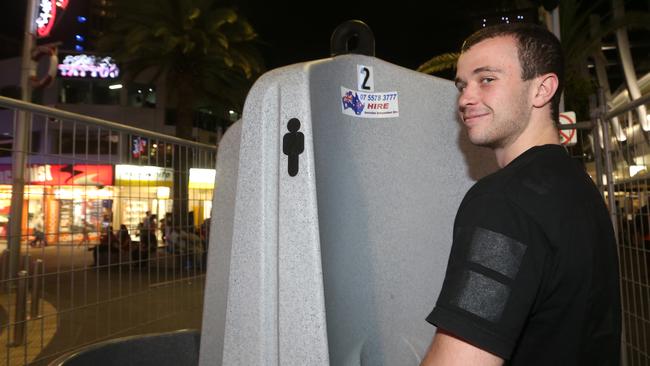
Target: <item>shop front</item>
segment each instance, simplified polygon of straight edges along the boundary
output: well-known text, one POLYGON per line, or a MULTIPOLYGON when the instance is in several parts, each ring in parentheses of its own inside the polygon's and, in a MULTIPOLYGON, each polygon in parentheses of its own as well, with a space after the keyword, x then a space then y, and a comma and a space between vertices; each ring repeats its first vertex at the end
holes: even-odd
MULTIPOLYGON (((115 171, 116 185, 119 191, 119 197, 118 201, 119 207, 116 218, 116 229, 123 223, 128 228, 133 240, 139 240, 139 224, 143 224, 148 212, 152 215, 156 215, 157 222, 164 218, 166 213, 172 211, 171 191, 173 184, 173 170, 169 168, 150 166, 124 165, 115 165, 115 171)), ((163 239, 160 230, 155 230, 158 240, 163 239)))
MULTIPOLYGON (((161 222, 165 217, 167 213, 171 213, 173 209, 172 193, 174 184, 173 169, 153 166, 123 165, 115 165, 115 186, 118 207, 114 221, 116 230, 122 224, 126 225, 131 235, 133 240, 139 240, 139 225, 144 225, 147 212, 156 217, 156 236, 160 243, 162 239, 161 222)), ((215 182, 215 169, 195 169, 190 169, 188 188, 189 209, 192 213, 193 223, 198 228, 211 214, 212 200, 215 182)))
POLYGON ((201 225, 206 219, 210 218, 211 214, 212 202, 215 185, 215 181, 216 169, 205 169, 191 168, 189 176, 189 190, 190 210, 192 210, 194 214, 194 221, 197 225, 201 225))
MULTIPOLYGON (((26 171, 23 207, 22 232, 28 240, 37 232, 43 232, 48 245, 57 244, 71 244, 77 242, 94 242, 98 240, 101 229, 110 225, 112 218, 112 210, 114 193, 113 180, 113 167, 109 165, 43 164, 29 165, 26 171)), ((0 165, 0 237, 6 238, 6 228, 11 211, 10 207, 12 187, 11 165, 0 165)))

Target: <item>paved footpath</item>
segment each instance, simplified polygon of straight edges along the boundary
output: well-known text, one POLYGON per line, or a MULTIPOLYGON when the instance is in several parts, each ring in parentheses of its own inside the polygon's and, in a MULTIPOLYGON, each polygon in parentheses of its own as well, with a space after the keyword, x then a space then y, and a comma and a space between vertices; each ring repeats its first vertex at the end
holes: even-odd
MULTIPOLYGON (((25 247, 22 254, 29 254, 31 260, 42 259, 45 269, 42 278, 43 298, 41 316, 27 321, 27 342, 21 346, 0 348, 0 365, 42 365, 65 353, 99 341, 131 335, 152 333, 191 328, 199 329, 201 325, 204 273, 198 266, 186 267, 180 260, 161 251, 147 262, 130 262, 126 257, 123 264, 93 266, 92 253, 87 246, 51 245, 44 248, 25 247)), ((8 318, 9 324, 13 323, 15 294, 0 295, 0 304, 8 318)), ((4 344, 10 343, 11 333, 5 319, 0 330, 0 338, 4 344)))

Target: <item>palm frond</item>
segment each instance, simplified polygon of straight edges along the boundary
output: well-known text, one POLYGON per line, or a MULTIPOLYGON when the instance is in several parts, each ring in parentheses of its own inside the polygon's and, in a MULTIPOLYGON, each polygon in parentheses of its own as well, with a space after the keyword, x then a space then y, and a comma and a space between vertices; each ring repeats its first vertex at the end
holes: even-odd
MULTIPOLYGON (((147 70, 152 70, 155 77, 165 77, 169 86, 173 86, 182 80, 185 85, 192 85, 192 98, 199 100, 219 100, 241 105, 245 96, 253 81, 264 69, 264 62, 257 48, 257 34, 251 25, 233 8, 221 6, 219 0, 115 0, 111 6, 116 15, 110 27, 111 31, 99 40, 99 51, 113 54, 125 71, 133 77, 147 70)), ((175 94, 180 88, 168 87, 168 93, 175 94)), ((180 100, 179 96, 168 95, 167 100, 180 100)))
POLYGON ((455 68, 460 54, 458 53, 447 53, 440 55, 436 56, 430 59, 418 67, 417 71, 429 74, 441 71, 455 68))

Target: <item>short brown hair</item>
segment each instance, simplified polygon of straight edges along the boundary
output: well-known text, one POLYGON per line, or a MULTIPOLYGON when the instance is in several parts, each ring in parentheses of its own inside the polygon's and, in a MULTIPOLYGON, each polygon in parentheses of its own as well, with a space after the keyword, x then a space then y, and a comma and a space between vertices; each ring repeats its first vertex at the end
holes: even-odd
POLYGON ((558 87, 551 101, 551 116, 555 122, 559 121, 559 107, 561 95, 564 85, 564 59, 560 42, 556 36, 542 26, 530 23, 508 23, 483 28, 469 36, 462 45, 461 52, 465 52, 478 43, 485 40, 498 37, 511 36, 515 38, 517 42, 518 57, 521 66, 522 80, 528 80, 547 73, 554 73, 558 79, 558 87))

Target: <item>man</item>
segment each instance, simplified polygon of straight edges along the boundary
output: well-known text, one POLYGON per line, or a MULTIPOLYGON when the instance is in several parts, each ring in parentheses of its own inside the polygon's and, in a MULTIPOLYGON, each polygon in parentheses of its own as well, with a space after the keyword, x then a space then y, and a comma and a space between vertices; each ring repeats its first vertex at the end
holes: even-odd
POLYGON ((41 224, 40 223, 35 225, 35 227, 33 232, 34 238, 30 243, 31 248, 32 247, 45 247, 48 245, 47 242, 44 230, 41 224))
POLYGON ((150 210, 145 212, 145 217, 143 220, 143 229, 146 230, 150 230, 152 229, 151 225, 152 221, 151 217, 152 217, 150 210))
POLYGON ((612 226, 601 196, 583 169, 569 157, 561 145, 556 126, 563 80, 562 54, 559 42, 550 32, 536 25, 518 23, 485 28, 470 36, 464 43, 457 66, 458 112, 472 143, 492 148, 501 169, 476 183, 465 196, 455 219, 452 248, 443 287, 434 309, 426 320, 439 328, 421 365, 503 365, 618 365, 621 323, 617 256, 612 226))

